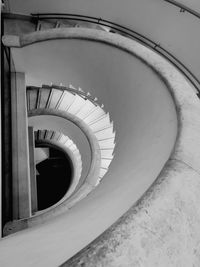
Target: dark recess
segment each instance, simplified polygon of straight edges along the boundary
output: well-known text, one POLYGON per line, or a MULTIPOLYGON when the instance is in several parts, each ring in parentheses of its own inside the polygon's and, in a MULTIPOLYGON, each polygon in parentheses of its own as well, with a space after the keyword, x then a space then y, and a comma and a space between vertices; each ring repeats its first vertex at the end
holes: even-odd
POLYGON ((65 195, 69 188, 71 183, 72 177, 72 168, 70 159, 62 152, 52 148, 50 148, 50 157, 36 165, 37 170, 39 174, 37 176, 37 192, 38 206, 38 210, 42 210, 47 208, 55 204, 65 195))

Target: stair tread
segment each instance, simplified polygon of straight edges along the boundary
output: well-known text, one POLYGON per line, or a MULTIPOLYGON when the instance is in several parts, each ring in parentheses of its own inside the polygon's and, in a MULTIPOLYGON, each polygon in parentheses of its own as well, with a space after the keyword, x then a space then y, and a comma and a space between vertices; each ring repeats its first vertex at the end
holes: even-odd
POLYGON ((115 137, 115 132, 113 132, 113 127, 108 127, 110 128, 106 128, 103 130, 95 133, 96 138, 99 140, 101 140, 109 138, 115 137))
POLYGON ((57 106, 60 99, 63 93, 63 91, 55 89, 52 89, 48 105, 48 108, 54 109, 57 106))
POLYGON ((74 100, 72 104, 67 111, 73 114, 76 114, 85 103, 85 99, 81 97, 78 95, 76 95, 74 100))
POLYGON ((108 169, 108 168, 112 161, 112 159, 101 159, 101 167, 107 169, 108 169))
POLYGON ((68 107, 73 103, 75 96, 75 95, 67 91, 64 91, 64 93, 61 101, 58 107, 59 110, 67 110, 68 107))
POLYGON ((85 99, 85 103, 83 107, 78 111, 76 115, 80 118, 83 119, 96 107, 91 101, 87 99, 86 101, 85 99))
POLYGON ((96 132, 97 131, 101 130, 102 129, 110 126, 110 119, 109 114, 106 114, 106 116, 104 116, 98 120, 88 126, 92 129, 92 130, 96 132))
POLYGON ((99 145, 101 149, 110 148, 114 148, 115 147, 114 138, 110 138, 112 139, 102 140, 104 141, 99 141, 99 145))
POLYGON ((97 106, 85 119, 84 117, 84 122, 88 124, 96 120, 100 117, 104 115, 105 113, 103 109, 101 107, 97 106))
POLYGON ((103 178, 105 174, 106 174, 108 170, 103 168, 100 168, 100 170, 99 177, 102 178, 103 178))

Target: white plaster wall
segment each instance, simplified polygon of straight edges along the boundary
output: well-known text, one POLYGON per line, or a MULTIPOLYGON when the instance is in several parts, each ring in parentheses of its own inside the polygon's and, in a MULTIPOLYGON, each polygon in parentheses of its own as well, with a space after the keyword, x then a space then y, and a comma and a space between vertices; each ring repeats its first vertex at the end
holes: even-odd
POLYGON ((62 40, 36 44, 22 49, 22 55, 18 54, 19 50, 14 49, 13 53, 17 69, 26 69, 26 76, 29 81, 60 82, 61 77, 64 85, 68 80, 76 86, 80 86, 84 89, 88 89, 104 103, 106 108, 111 114, 116 130, 117 140, 115 157, 105 178, 95 191, 74 207, 66 214, 47 224, 26 230, 4 239, 0 247, 0 263, 9 266, 13 266, 13 261, 9 256, 12 250, 13 258, 18 265, 25 266, 57 266, 73 255, 104 231, 122 215, 144 192, 156 178, 172 151, 176 137, 177 123, 175 108, 170 94, 165 85, 153 71, 135 57, 121 50, 102 43, 73 40, 62 40))

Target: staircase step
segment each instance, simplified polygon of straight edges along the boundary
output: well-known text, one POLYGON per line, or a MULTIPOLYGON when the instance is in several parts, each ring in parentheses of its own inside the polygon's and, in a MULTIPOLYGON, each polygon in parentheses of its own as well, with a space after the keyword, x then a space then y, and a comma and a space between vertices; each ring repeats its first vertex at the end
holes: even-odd
POLYGON ((53 136, 53 131, 52 130, 48 130, 46 135, 45 139, 50 140, 51 140, 52 134, 53 136))
POLYGON ((95 132, 103 129, 104 128, 109 127, 110 125, 110 119, 109 114, 105 114, 107 115, 101 117, 100 119, 89 125, 89 127, 93 130, 91 131, 95 131, 95 132))
POLYGON ((44 139, 45 131, 46 130, 39 130, 39 139, 44 139))
POLYGON ((37 104, 37 107, 40 108, 46 108, 46 106, 48 102, 48 100, 50 96, 51 90, 43 88, 41 88, 39 93, 40 97, 39 104, 37 104))
POLYGON ((89 126, 93 124, 106 117, 107 114, 105 112, 103 115, 89 123, 88 124, 89 126))
POLYGON ((80 118, 80 119, 84 119, 89 113, 93 111, 93 110, 96 106, 90 101, 89 100, 85 100, 85 103, 83 107, 82 105, 82 108, 77 112, 76 116, 80 118))
POLYGON ((101 140, 109 138, 115 137, 115 132, 113 132, 113 127, 108 127, 110 128, 106 128, 103 130, 96 132, 95 135, 98 140, 101 140))
POLYGON ((67 111, 71 113, 71 114, 75 114, 80 110, 83 105, 84 107, 85 101, 85 99, 78 95, 76 95, 74 100, 72 104, 67 111))
POLYGON ((67 142, 65 144, 65 146, 70 147, 73 143, 71 139, 67 140, 67 142))
MULTIPOLYGON (((79 154, 76 159, 77 159, 77 162, 80 162, 81 160, 81 158, 80 154, 79 154)), ((71 150, 71 147, 70 148, 71 150)))
POLYGON ((106 174, 108 170, 103 168, 100 168, 100 170, 99 177, 102 178, 103 178, 105 174, 106 174))
POLYGON ((99 141, 100 150, 101 149, 110 149, 115 147, 114 138, 110 138, 112 139, 102 140, 104 141, 99 141))
POLYGON ((108 169, 109 166, 112 160, 113 159, 101 159, 101 167, 105 169, 108 169))
POLYGON ((62 135, 59 140, 59 142, 65 144, 67 141, 68 140, 70 139, 66 136, 64 135, 62 135))
POLYGON ((47 108, 54 109, 55 109, 63 93, 63 91, 56 89, 52 88, 54 89, 51 89, 51 92, 47 106, 47 108))
POLYGON ((104 115, 105 115, 105 113, 103 109, 101 107, 97 106, 85 119, 84 117, 84 122, 88 124, 91 123, 104 115))
POLYGON ((81 154, 79 152, 79 151, 76 147, 76 151, 75 149, 74 152, 73 152, 76 157, 81 154))
POLYGON ((70 150, 73 151, 77 150, 77 148, 75 144, 73 144, 70 146, 70 150))
POLYGON ((60 110, 64 110, 63 111, 68 109, 73 102, 75 98, 75 95, 67 91, 64 91, 64 93, 60 102, 58 106, 59 111, 60 110))
POLYGON ((102 128, 98 130, 99 129, 95 130, 92 130, 95 135, 96 133, 104 130, 108 128, 113 127, 113 122, 111 121, 109 126, 105 125, 105 127, 102 127, 102 128))
POLYGON ((52 138, 52 140, 58 141, 61 135, 61 133, 59 132, 54 132, 52 138))
POLYGON ((113 149, 101 149, 101 158, 113 158, 113 149))

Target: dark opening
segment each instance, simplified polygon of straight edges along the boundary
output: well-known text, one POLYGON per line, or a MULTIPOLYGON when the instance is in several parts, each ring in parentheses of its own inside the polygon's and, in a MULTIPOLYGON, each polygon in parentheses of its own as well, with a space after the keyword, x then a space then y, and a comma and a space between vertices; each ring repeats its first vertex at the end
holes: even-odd
POLYGON ((49 158, 43 161, 36 165, 37 173, 38 171, 37 178, 37 190, 38 210, 42 210, 47 208, 55 204, 65 195, 69 188, 71 183, 72 177, 72 166, 71 161, 67 155, 61 151, 53 148, 49 148, 49 158))

